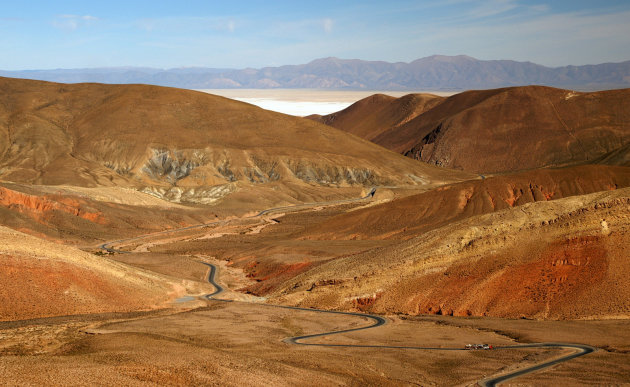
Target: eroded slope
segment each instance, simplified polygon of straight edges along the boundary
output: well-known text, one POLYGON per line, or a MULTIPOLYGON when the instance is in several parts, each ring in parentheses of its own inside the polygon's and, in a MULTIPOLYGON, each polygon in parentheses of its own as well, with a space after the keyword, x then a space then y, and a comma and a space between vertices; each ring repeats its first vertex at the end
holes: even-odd
POLYGON ((204 93, 145 85, 58 84, 35 81, 0 78, 0 178, 14 182, 53 185, 63 184, 87 187, 102 186, 132 187, 168 200, 210 204, 242 188, 275 183, 307 185, 322 187, 358 187, 393 184, 428 184, 467 178, 472 176, 416 163, 359 138, 313 121, 263 110, 254 106, 204 93))
POLYGON ((602 162, 614 165, 627 165, 627 147, 630 142, 630 120, 629 89, 585 93, 539 86, 527 86, 488 90, 476 90, 460 93, 447 98, 431 99, 418 114, 406 123, 392 125, 390 118, 406 114, 401 99, 369 104, 370 99, 362 100, 361 105, 367 107, 365 114, 357 116, 351 114, 352 109, 332 114, 326 123, 361 136, 387 148, 428 163, 476 173, 493 173, 588 162, 602 162))
POLYGON ((528 203, 553 200, 630 186, 630 168, 595 165, 582 166, 554 169, 543 169, 464 182, 439 187, 433 190, 365 208, 331 218, 302 232, 302 238, 309 239, 409 239, 423 232, 467 218, 520 206, 528 203))
POLYGON ((482 316, 560 318, 594 318, 627 317, 630 313, 630 292, 626 286, 630 268, 630 262, 627 247, 630 243, 630 187, 617 190, 533 203, 455 222, 422 234, 413 239, 360 254, 340 258, 318 266, 289 281, 273 295, 274 300, 307 306, 366 310, 383 313, 427 313, 482 316))
POLYGON ((87 313, 96 313, 156 308, 188 290, 194 291, 198 285, 136 269, 106 258, 87 253, 71 247, 49 242, 0 226, 0 316, 0 320, 20 320, 41 317, 87 313))

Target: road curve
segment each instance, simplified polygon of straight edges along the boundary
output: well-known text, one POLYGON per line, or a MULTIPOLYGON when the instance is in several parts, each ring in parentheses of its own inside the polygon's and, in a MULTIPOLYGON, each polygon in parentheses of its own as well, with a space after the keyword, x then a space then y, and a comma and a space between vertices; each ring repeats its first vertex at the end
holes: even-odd
MULTIPOLYGON (((315 338, 375 328, 386 324, 387 320, 381 316, 361 313, 336 311, 297 307, 281 305, 256 303, 257 305, 269 307, 310 312, 351 316, 365 318, 372 321, 372 324, 361 327, 285 338, 283 342, 297 345, 354 348, 406 349, 452 351, 463 351, 465 348, 450 348, 411 346, 399 346, 348 344, 307 343, 303 341, 315 338)), ((577 352, 528 367, 516 370, 512 372, 487 378, 477 382, 481 386, 494 386, 505 381, 541 370, 593 352, 597 349, 587 345, 567 343, 532 343, 528 344, 495 347, 494 350, 534 348, 558 348, 573 349, 577 352)), ((222 223, 223 220, 138 236, 104 243, 98 247, 112 253, 129 253, 129 252, 116 249, 111 245, 129 242, 151 237, 222 223)), ((344 204, 367 199, 373 197, 376 190, 374 187, 366 196, 360 198, 328 202, 311 203, 294 206, 271 208, 245 218, 256 218, 272 212, 301 209, 315 206, 344 204)), ((225 301, 232 301, 214 298, 224 292, 224 288, 216 281, 217 269, 215 265, 204 262, 199 262, 209 267, 207 281, 215 287, 215 292, 203 296, 206 300, 225 301)))
MULTIPOLYGON (((387 320, 381 316, 362 313, 336 311, 271 304, 256 304, 262 306, 318 313, 343 315, 366 318, 373 321, 372 324, 361 327, 285 338, 283 342, 299 345, 312 346, 358 348, 403 349, 454 351, 462 351, 467 349, 461 348, 426 347, 420 346, 395 346, 379 345, 314 343, 302 342, 305 340, 344 333, 354 332, 378 327, 386 324, 387 320)), ((494 347, 494 350, 537 348, 560 348, 577 350, 577 352, 537 364, 533 366, 515 370, 509 373, 484 379, 477 383, 483 387, 493 387, 505 381, 550 367, 593 352, 597 349, 587 345, 567 343, 533 343, 527 344, 494 347)), ((216 288, 216 292, 204 296, 207 300, 225 301, 213 297, 223 292, 223 288, 216 281, 216 267, 208 263, 203 263, 211 268, 207 280, 216 288)))
POLYGON ((527 344, 511 346, 506 346, 495 348, 498 349, 510 349, 533 348, 557 348, 572 349, 578 351, 571 354, 540 363, 530 367, 522 368, 506 374, 491 377, 478 382, 478 385, 485 387, 493 387, 498 384, 514 378, 535 372, 593 352, 597 349, 588 345, 565 343, 535 343, 533 344, 527 344))
POLYGON ((207 279, 208 282, 215 287, 215 291, 212 293, 204 295, 203 297, 209 300, 215 296, 216 296, 224 292, 224 288, 216 282, 215 278, 216 276, 217 270, 216 266, 208 263, 203 262, 199 262, 207 266, 209 266, 209 271, 207 279))

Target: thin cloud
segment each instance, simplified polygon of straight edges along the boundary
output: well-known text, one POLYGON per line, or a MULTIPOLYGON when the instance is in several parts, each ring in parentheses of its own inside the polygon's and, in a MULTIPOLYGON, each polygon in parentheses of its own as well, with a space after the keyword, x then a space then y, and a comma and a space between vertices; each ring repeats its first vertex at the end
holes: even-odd
POLYGON ((536 5, 531 5, 527 7, 532 11, 540 13, 545 13, 550 11, 550 7, 548 5, 544 4, 540 4, 536 5))
POLYGON ((333 20, 329 18, 327 18, 323 20, 323 27, 325 32, 327 33, 331 33, 333 28, 333 20))
POLYGON ((508 18, 500 18, 482 25, 476 23, 442 26, 447 28, 436 29, 437 25, 426 25, 423 30, 426 34, 417 34, 414 44, 434 52, 436 47, 450 47, 449 54, 466 52, 489 59, 509 58, 519 60, 530 60, 537 63, 555 66, 575 64, 599 63, 603 61, 619 61, 628 60, 626 52, 611 50, 611 47, 630 46, 630 36, 627 22, 630 18, 630 11, 614 12, 607 13, 582 11, 565 13, 549 13, 527 17, 520 20, 508 18), (582 55, 582 47, 587 47, 593 59, 589 60, 582 55), (449 41, 457 43, 448 45, 449 41))
POLYGON ((272 36, 284 37, 303 38, 311 36, 320 36, 323 30, 326 34, 332 33, 335 23, 331 18, 326 18, 322 19, 306 19, 287 21, 282 21, 274 23, 270 28, 266 29, 266 32, 272 36))
POLYGON ((471 10, 468 15, 470 18, 477 19, 496 16, 502 14, 506 13, 515 9, 519 6, 517 1, 513 0, 492 0, 494 1, 484 2, 483 4, 476 7, 471 10))
POLYGON ((54 27, 62 30, 71 31, 77 30, 78 28, 86 26, 98 20, 98 17, 90 15, 84 15, 62 14, 63 15, 58 15, 52 23, 54 27))

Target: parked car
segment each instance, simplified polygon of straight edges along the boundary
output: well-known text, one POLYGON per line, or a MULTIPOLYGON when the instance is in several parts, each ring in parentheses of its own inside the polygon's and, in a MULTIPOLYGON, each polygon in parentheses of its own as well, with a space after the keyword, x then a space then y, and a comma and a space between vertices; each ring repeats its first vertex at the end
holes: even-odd
POLYGON ((465 347, 466 350, 489 350, 493 349, 493 346, 488 344, 466 344, 465 347))

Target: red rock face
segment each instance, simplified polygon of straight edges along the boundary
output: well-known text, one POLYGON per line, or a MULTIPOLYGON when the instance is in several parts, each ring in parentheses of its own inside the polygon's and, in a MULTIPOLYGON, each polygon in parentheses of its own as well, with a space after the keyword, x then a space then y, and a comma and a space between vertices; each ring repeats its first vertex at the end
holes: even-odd
POLYGON ((41 196, 31 195, 9 189, 4 187, 0 187, 0 205, 12 209, 29 216, 41 223, 45 223, 48 216, 54 211, 59 211, 97 223, 105 225, 106 221, 101 212, 96 210, 92 211, 82 207, 86 204, 79 200, 65 197, 41 196))
POLYGON ((353 299, 352 302, 354 308, 360 311, 369 311, 370 309, 376 302, 380 297, 382 295, 378 294, 374 294, 374 295, 366 297, 361 297, 353 299))
POLYGON ((485 293, 477 302, 476 315, 482 311, 496 315, 516 317, 520 315, 550 317, 570 313, 571 304, 584 299, 583 293, 589 289, 596 287, 602 282, 609 266, 607 250, 598 236, 584 236, 557 242, 545 247, 540 254, 533 254, 531 260, 507 267, 490 280, 486 280, 485 293))
MULTIPOLYGON (((616 299, 626 299, 628 291, 624 288, 619 288, 618 278, 622 278, 628 270, 627 255, 618 245, 627 239, 627 235, 617 235, 610 236, 581 236, 554 242, 548 245, 523 247, 523 251, 513 257, 497 256, 485 256, 473 264, 467 262, 452 266, 443 271, 422 277, 394 288, 392 293, 403 299, 408 299, 402 312, 413 314, 429 314, 463 316, 490 316, 516 318, 523 316, 545 318, 577 318, 592 315, 613 315, 625 311, 628 306, 616 299)), ((387 295, 372 302, 358 303, 362 310, 381 310, 379 302, 385 304, 394 301, 387 295)))
POLYGON ((571 239, 549 246, 538 261, 523 265, 508 272, 505 276, 524 278, 522 282, 524 299, 532 300, 533 303, 554 303, 565 294, 570 292, 575 294, 588 287, 601 281, 608 268, 607 251, 602 245, 598 237, 592 236, 585 236, 571 239))

